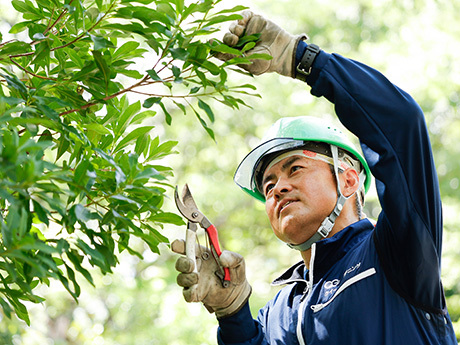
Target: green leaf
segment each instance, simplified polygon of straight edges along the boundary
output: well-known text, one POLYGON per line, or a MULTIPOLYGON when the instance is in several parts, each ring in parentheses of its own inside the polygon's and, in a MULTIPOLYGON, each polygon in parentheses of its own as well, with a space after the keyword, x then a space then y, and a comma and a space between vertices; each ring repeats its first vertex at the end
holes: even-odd
POLYGON ((211 48, 212 51, 223 53, 230 54, 234 55, 239 56, 242 54, 240 50, 233 48, 230 47, 224 44, 220 44, 218 45, 213 45, 211 48))
POLYGON ((112 199, 126 202, 127 203, 132 204, 136 206, 136 208, 139 208, 141 206, 137 202, 125 196, 120 194, 115 194, 117 195, 111 195, 109 199, 112 199))
POLYGON ((151 110, 148 110, 141 112, 134 116, 131 122, 131 124, 136 124, 140 123, 145 119, 154 117, 156 114, 156 112, 151 110))
POLYGON ((210 85, 210 83, 206 77, 206 75, 202 72, 197 69, 195 69, 195 72, 196 74, 199 78, 203 86, 206 88, 206 86, 210 85))
POLYGON ((103 135, 110 134, 112 133, 104 126, 100 124, 96 123, 90 123, 85 126, 88 130, 98 133, 103 135))
POLYGON ((209 61, 204 61, 205 62, 201 63, 201 66, 206 69, 214 75, 219 75, 220 73, 220 68, 216 65, 213 63, 209 61))
POLYGON ((142 107, 149 108, 155 104, 156 104, 160 103, 162 98, 160 97, 150 97, 145 100, 142 107))
POLYGON ((136 79, 140 79, 144 76, 138 71, 136 70, 132 70, 124 69, 122 70, 117 70, 117 73, 122 74, 128 77, 136 79))
POLYGON ((92 42, 93 40, 94 46, 94 50, 96 50, 96 51, 108 48, 115 48, 115 46, 109 41, 103 37, 92 35, 90 35, 92 42))
POLYGON ((136 236, 140 237, 149 247, 152 252, 154 252, 158 254, 161 254, 157 246, 161 243, 169 243, 169 240, 165 237, 163 236, 157 231, 152 228, 149 232, 148 234, 142 233, 136 234, 136 236))
POLYGON ((192 3, 182 11, 181 15, 181 19, 184 20, 192 13, 196 11, 197 9, 197 5, 196 3, 192 3))
POLYGON ((28 28, 29 25, 33 23, 33 21, 22 21, 24 22, 20 22, 13 25, 9 31, 9 33, 14 34, 20 33, 21 32, 28 28))
POLYGON ((160 174, 157 170, 151 167, 147 167, 147 168, 137 175, 136 176, 134 180, 143 180, 147 179, 148 180, 152 178, 159 180, 164 180, 165 178, 164 176, 160 174))
POLYGON ((4 299, 1 296, 0 298, 0 303, 2 307, 3 311, 7 317, 11 319, 11 314, 13 310, 8 303, 6 303, 4 299))
POLYGON ((146 134, 139 136, 136 140, 134 152, 139 156, 141 156, 147 148, 150 142, 150 135, 146 133, 146 134))
POLYGON ((214 122, 215 118, 215 117, 212 110, 209 105, 200 99, 198 99, 198 106, 205 111, 208 116, 208 118, 212 121, 210 122, 214 122))
POLYGON ((114 132, 115 132, 115 137, 118 138, 121 134, 127 127, 127 126, 131 124, 131 121, 135 114, 140 110, 141 106, 139 101, 129 105, 122 113, 119 117, 118 119, 118 123, 116 124, 114 132))
POLYGON ((83 159, 78 165, 75 170, 74 173, 74 180, 77 185, 81 185, 85 182, 83 182, 87 177, 87 171, 90 165, 90 161, 87 159, 83 159))
POLYGON ((145 36, 146 36, 154 31, 152 29, 144 27, 144 26, 138 23, 118 24, 120 23, 103 23, 102 28, 106 30, 114 31, 118 30, 127 33, 134 33, 145 36))
POLYGON ((174 101, 173 102, 178 108, 182 110, 183 114, 186 115, 186 107, 182 104, 178 102, 174 101))
POLYGON ((59 141, 58 148, 56 156, 56 161, 66 152, 70 145, 70 142, 63 136, 62 135, 59 141))
POLYGON ((266 60, 270 60, 274 58, 271 55, 267 54, 255 53, 257 54, 252 54, 247 57, 251 60, 257 59, 266 60))
POLYGON ((9 299, 10 303, 13 305, 16 315, 21 319, 26 322, 27 325, 30 326, 30 321, 27 309, 26 308, 17 298, 14 297, 9 299))
POLYGON ((25 53, 33 51, 32 50, 31 45, 27 43, 23 42, 18 42, 14 41, 16 42, 11 42, 6 44, 2 47, 0 49, 0 56, 5 56, 16 55, 25 53))
POLYGON ((29 12, 35 13, 37 12, 30 2, 26 2, 18 0, 12 0, 12 2, 11 2, 13 6, 18 12, 25 13, 31 13, 29 12))
POLYGON ((85 65, 84 61, 81 58, 77 52, 72 49, 66 49, 65 53, 69 56, 70 60, 80 69, 82 69, 85 65))
POLYGON ((105 84, 107 85, 110 79, 110 70, 107 64, 100 51, 95 50, 92 52, 94 59, 94 60, 99 70, 102 74, 104 79, 105 84))
POLYGON ((229 15, 217 15, 212 17, 208 20, 206 21, 206 25, 209 26, 224 22, 238 20, 244 18, 239 14, 231 14, 229 15))
POLYGON ((248 43, 244 45, 244 46, 241 50, 241 52, 244 52, 250 50, 255 47, 256 43, 254 42, 248 42, 248 43))
POLYGON ((166 106, 161 102, 159 102, 159 104, 163 111, 165 116, 166 123, 169 125, 171 125, 172 121, 172 117, 166 108, 166 106))
POLYGON ((214 133, 212 129, 208 127, 207 123, 202 118, 198 112, 194 110, 194 112, 203 128, 204 128, 210 137, 215 141, 215 137, 214 133))
POLYGON ((258 34, 246 35, 240 38, 235 46, 235 48, 240 48, 242 47, 249 42, 257 42, 260 38, 261 34, 257 33, 258 34))
POLYGON ((83 252, 84 253, 89 256, 90 263, 99 267, 104 271, 110 271, 110 269, 102 253, 101 253, 97 250, 92 248, 86 243, 82 240, 81 239, 77 239, 77 245, 83 252))
POLYGON ((173 24, 173 20, 164 14, 164 12, 153 9, 143 6, 131 6, 129 7, 123 7, 118 9, 116 16, 121 18, 130 19, 135 18, 143 22, 147 26, 153 22, 159 22, 164 24, 168 27, 173 24))
POLYGON ((32 64, 36 65, 41 67, 49 65, 50 53, 51 53, 50 48, 50 42, 47 40, 41 40, 36 47, 34 58, 32 62, 32 64))
POLYGON ((148 160, 158 159, 170 154, 172 150, 178 143, 177 141, 168 141, 161 144, 159 144, 159 139, 157 136, 156 138, 152 140, 149 152, 149 155, 147 159, 148 160))
POLYGON ((48 226, 49 226, 49 223, 48 214, 42 206, 37 201, 33 200, 32 200, 35 213, 36 213, 39 220, 48 226))
POLYGON ((25 100, 21 98, 9 97, 0 97, 0 102, 3 102, 9 105, 17 105, 23 103, 25 103, 25 100))
POLYGON ((132 131, 125 137, 120 141, 114 150, 114 152, 117 152, 123 148, 131 142, 135 140, 140 136, 145 135, 143 134, 147 133, 155 127, 153 126, 143 126, 145 127, 140 127, 135 129, 132 131))
POLYGON ((189 52, 186 50, 182 48, 170 48, 169 50, 173 59, 182 60, 182 61, 186 61, 189 55, 189 52))
POLYGON ((184 220, 179 216, 176 214, 168 212, 163 212, 156 214, 153 215, 148 219, 155 222, 172 224, 180 226, 185 224, 184 220))
POLYGON ((0 72, 0 76, 4 77, 6 80, 8 85, 13 88, 17 90, 22 94, 20 95, 26 96, 28 92, 27 88, 23 82, 16 76, 15 75, 11 75, 1 74, 0 72))
POLYGON ((121 46, 113 53, 112 58, 113 61, 119 60, 129 56, 136 50, 140 43, 135 41, 128 41, 121 46))
POLYGON ((30 232, 33 236, 35 236, 40 240, 44 242, 46 242, 47 239, 46 238, 40 230, 34 226, 32 226, 30 232))
POLYGON ((182 12, 184 8, 184 0, 174 0, 174 2, 176 6, 176 11, 178 14, 182 13, 182 12))
POLYGON ((171 69, 172 69, 173 74, 176 79, 180 77, 181 72, 180 68, 177 68, 179 67, 173 65, 171 69))
POLYGON ((81 266, 82 260, 83 262, 83 257, 77 254, 75 251, 72 250, 67 252, 67 255, 73 264, 76 270, 83 275, 86 279, 91 285, 95 286, 91 275, 88 270, 87 270, 81 266))
POLYGON ((242 84, 244 85, 239 85, 234 88, 248 88, 253 90, 257 90, 257 87, 251 84, 242 84))
POLYGON ((98 219, 102 218, 96 213, 93 213, 89 211, 89 209, 80 204, 76 204, 70 208, 69 213, 75 216, 75 219, 81 223, 82 224, 93 219, 98 219))
POLYGON ((217 14, 230 13, 239 12, 247 9, 250 8, 242 5, 238 5, 232 8, 222 10, 216 13, 217 14))
POLYGON ((72 283, 74 288, 74 292, 75 296, 79 296, 81 291, 81 289, 79 285, 76 280, 75 273, 67 264, 65 264, 66 270, 67 275, 72 283))
POLYGON ((157 81, 162 81, 162 79, 160 78, 155 70, 151 69, 152 70, 147 70, 147 72, 151 79, 157 81))

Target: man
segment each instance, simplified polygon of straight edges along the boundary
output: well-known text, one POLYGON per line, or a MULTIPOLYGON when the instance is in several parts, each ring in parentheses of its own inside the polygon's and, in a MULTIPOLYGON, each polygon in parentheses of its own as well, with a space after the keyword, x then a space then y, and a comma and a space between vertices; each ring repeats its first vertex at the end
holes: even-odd
MULTIPOLYGON (((235 45, 239 37, 260 32, 262 37, 253 51, 272 54, 273 60, 256 62, 243 67, 255 74, 274 72, 304 81, 309 85, 314 96, 326 98, 333 103, 339 120, 360 139, 364 159, 338 129, 308 117, 282 118, 271 129, 260 145, 243 160, 235 175, 235 180, 246 192, 263 201, 275 235, 300 253, 303 259, 276 280, 275 284, 287 284, 259 313, 257 320, 252 320, 247 301, 251 290, 244 276, 244 260, 237 254, 225 250, 220 258, 222 265, 229 267, 232 285, 225 289, 213 272, 217 271, 216 261, 197 258, 198 273, 193 272, 193 263, 185 257, 179 258, 175 267, 180 271, 177 283, 183 287, 186 301, 202 301, 209 310, 215 312, 219 322, 218 344, 457 344, 445 301, 440 275, 442 228, 441 201, 426 125, 421 109, 409 95, 392 84, 380 73, 360 63, 322 51, 316 45, 304 43, 305 35, 294 37, 272 22, 250 12, 243 12, 243 19, 232 25, 224 40, 228 45, 235 45), (375 225, 363 217, 361 210, 364 194, 369 186, 372 171, 382 209, 375 225)), ((175 252, 184 253, 184 242, 176 241, 171 246, 175 252)), ((220 59, 231 58, 221 54, 220 59)))

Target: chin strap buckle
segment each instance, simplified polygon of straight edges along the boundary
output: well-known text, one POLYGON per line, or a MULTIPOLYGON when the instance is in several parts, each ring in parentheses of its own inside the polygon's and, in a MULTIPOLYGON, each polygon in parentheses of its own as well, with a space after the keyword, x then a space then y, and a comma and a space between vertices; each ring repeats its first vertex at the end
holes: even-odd
POLYGON ((326 218, 325 218, 317 232, 318 233, 324 238, 325 238, 328 236, 334 225, 334 221, 333 221, 328 217, 326 218))

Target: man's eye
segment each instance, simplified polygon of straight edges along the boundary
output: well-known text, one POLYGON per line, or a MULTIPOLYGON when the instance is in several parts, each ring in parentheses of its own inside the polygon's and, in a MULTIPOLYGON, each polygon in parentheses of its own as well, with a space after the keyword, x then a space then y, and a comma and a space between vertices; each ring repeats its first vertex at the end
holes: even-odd
POLYGON ((264 191, 266 196, 274 187, 275 185, 276 184, 270 183, 265 186, 265 190, 264 191))
POLYGON ((292 166, 291 169, 291 173, 295 172, 303 167, 301 166, 295 165, 297 166, 292 166))

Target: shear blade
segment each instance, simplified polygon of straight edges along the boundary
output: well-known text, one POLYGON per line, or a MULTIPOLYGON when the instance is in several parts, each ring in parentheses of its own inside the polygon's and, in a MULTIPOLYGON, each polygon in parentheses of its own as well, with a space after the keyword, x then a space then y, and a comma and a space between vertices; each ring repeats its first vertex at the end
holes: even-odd
POLYGON ((186 183, 182 191, 182 200, 185 206, 193 211, 198 211, 198 208, 195 202, 188 186, 186 183))
POLYGON ((175 199, 176 205, 181 214, 191 222, 198 223, 202 217, 199 217, 201 214, 198 209, 189 188, 186 183, 182 191, 182 197, 179 199, 177 185, 175 192, 175 199))

